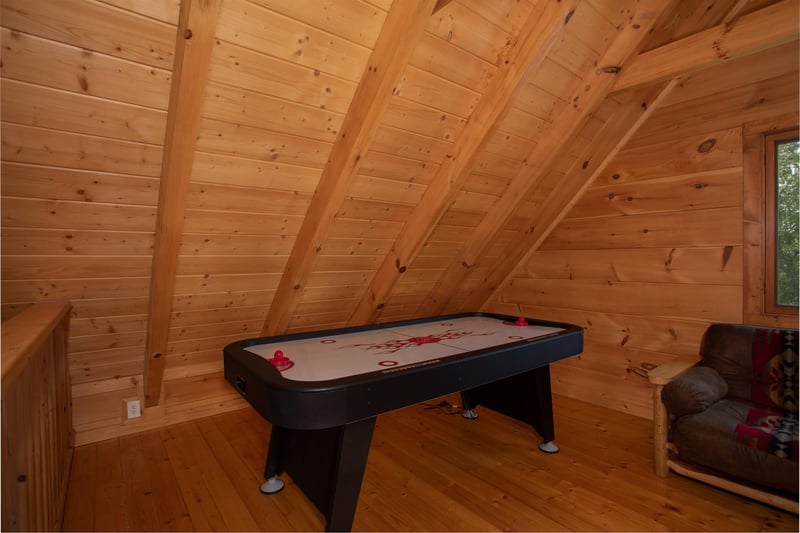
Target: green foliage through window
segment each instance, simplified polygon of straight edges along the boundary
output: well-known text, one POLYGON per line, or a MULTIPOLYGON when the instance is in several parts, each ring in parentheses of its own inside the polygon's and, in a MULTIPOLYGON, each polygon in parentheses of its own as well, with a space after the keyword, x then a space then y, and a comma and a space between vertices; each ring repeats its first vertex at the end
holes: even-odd
POLYGON ((800 230, 799 226, 800 208, 800 142, 796 139, 776 141, 776 208, 776 246, 775 250, 776 302, 777 306, 798 306, 800 290, 800 267, 798 260, 800 253, 800 230))

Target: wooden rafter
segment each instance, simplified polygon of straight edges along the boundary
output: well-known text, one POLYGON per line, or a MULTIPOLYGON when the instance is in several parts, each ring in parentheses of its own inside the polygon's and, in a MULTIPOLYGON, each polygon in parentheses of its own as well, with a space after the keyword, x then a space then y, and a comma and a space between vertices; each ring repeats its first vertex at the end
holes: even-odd
POLYGON ((453 1, 451 0, 437 0, 432 13, 435 13, 442 9, 450 3, 453 1))
POLYGON ((516 175, 500 198, 492 207, 466 242, 460 253, 455 257, 429 296, 418 311, 418 315, 433 315, 442 312, 456 293, 472 267, 537 184, 563 156, 563 151, 568 150, 571 144, 569 140, 579 132, 585 121, 609 93, 621 66, 641 48, 650 30, 662 14, 668 11, 672 3, 651 0, 646 2, 640 2, 636 12, 631 15, 599 62, 599 67, 594 67, 584 75, 584 81, 554 115, 558 118, 546 128, 540 140, 526 158, 529 164, 516 175))
POLYGON ((262 330, 263 335, 275 335, 286 331, 319 252, 360 164, 361 155, 365 154, 375 135, 383 112, 388 105, 397 82, 405 70, 418 41, 422 36, 436 0, 409 0, 393 3, 333 147, 292 250, 262 330))
POLYGON ((174 66, 161 175, 155 235, 148 314, 148 325, 144 372, 145 406, 150 407, 159 405, 169 333, 170 318, 186 200, 200 120, 200 115, 213 45, 220 4, 220 0, 182 0, 177 35, 174 66))
POLYGON ((613 120, 608 122, 596 136, 596 141, 591 143, 567 172, 570 178, 552 191, 542 203, 543 208, 530 219, 524 227, 528 228, 499 264, 495 265, 491 271, 471 293, 463 304, 462 308, 479 309, 502 286, 518 264, 537 250, 541 244, 566 215, 572 205, 579 199, 581 195, 603 171, 620 150, 647 120, 660 103, 679 82, 679 78, 658 87, 641 89, 616 112, 613 120))
POLYGON ((666 80, 751 54, 798 39, 798 18, 800 14, 800 4, 795 0, 786 0, 721 24, 639 55, 621 72, 614 86, 614 92, 666 80))
POLYGON ((432 230, 455 199, 477 156, 503 114, 507 104, 528 71, 537 68, 542 64, 551 48, 564 34, 566 26, 579 1, 572 0, 560 6, 554 2, 539 3, 522 26, 516 43, 500 66, 484 95, 478 103, 467 125, 456 140, 452 152, 442 163, 431 183, 412 213, 355 309, 349 320, 350 324, 362 324, 372 322, 379 313, 385 299, 416 256, 432 230))

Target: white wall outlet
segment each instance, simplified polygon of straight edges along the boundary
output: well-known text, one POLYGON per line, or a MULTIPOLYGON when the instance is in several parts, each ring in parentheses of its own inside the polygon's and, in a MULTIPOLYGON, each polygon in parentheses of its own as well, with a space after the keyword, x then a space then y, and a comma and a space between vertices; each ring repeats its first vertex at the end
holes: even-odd
POLYGON ((140 400, 136 399, 137 400, 130 400, 126 402, 126 410, 128 419, 140 417, 142 413, 141 412, 141 407, 140 400))

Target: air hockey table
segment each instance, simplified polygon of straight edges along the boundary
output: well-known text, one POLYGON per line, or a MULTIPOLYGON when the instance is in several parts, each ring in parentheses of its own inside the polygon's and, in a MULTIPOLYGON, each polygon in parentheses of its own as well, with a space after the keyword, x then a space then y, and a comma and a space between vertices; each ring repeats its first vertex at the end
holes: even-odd
POLYGON ((352 525, 376 419, 379 414, 460 391, 466 418, 475 418, 475 406, 482 405, 532 425, 543 441, 539 448, 547 452, 555 452, 549 364, 580 353, 583 348, 583 329, 574 325, 483 313, 467 313, 367 326, 243 340, 224 347, 224 372, 226 378, 272 426, 262 493, 278 493, 284 484, 277 476, 285 471, 325 516, 327 531, 349 531, 352 525))

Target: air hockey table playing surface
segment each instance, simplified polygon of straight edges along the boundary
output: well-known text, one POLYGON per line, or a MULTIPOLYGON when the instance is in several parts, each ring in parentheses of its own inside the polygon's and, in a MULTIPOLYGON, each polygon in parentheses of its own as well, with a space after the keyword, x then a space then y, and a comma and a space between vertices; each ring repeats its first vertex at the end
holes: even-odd
POLYGON ((350 333, 325 335, 317 337, 249 345, 244 349, 269 360, 273 358, 276 350, 280 350, 290 362, 286 369, 280 370, 284 379, 305 382, 336 380, 377 371, 385 373, 390 369, 402 369, 456 355, 473 352, 500 345, 538 338, 563 332, 565 328, 532 324, 521 326, 513 321, 485 316, 466 316, 415 324, 401 324, 350 333))

